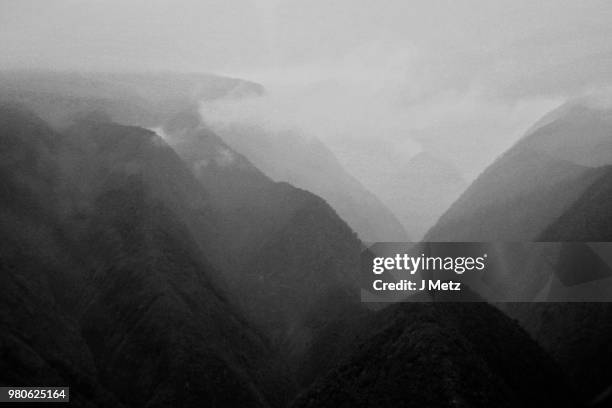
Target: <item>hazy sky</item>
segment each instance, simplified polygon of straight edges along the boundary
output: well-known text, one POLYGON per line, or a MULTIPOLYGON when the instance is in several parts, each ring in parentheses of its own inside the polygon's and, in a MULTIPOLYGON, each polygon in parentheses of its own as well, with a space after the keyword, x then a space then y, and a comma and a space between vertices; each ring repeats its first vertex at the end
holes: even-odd
POLYGON ((466 173, 475 172, 513 140, 539 116, 568 97, 611 84, 612 69, 612 2, 606 0, 201 0, 0 0, 0 68, 17 67, 62 69, 199 71, 235 75, 262 82, 271 91, 268 99, 243 106, 214 106, 218 121, 222 114, 240 115, 245 109, 257 116, 275 115, 287 127, 289 119, 327 142, 349 166, 362 160, 359 155, 380 153, 382 158, 428 148, 480 148, 484 153, 476 158, 456 154, 454 158, 466 173))
POLYGON ((44 66, 60 68, 119 69, 162 69, 223 72, 280 69, 311 64, 338 65, 359 54, 366 58, 358 68, 366 72, 380 63, 379 58, 427 59, 438 70, 445 70, 447 78, 454 75, 466 87, 470 76, 485 70, 524 72, 567 63, 577 58, 595 58, 612 51, 612 6, 608 0, 446 0, 196 0, 0 0, 0 48, 3 66, 44 66))

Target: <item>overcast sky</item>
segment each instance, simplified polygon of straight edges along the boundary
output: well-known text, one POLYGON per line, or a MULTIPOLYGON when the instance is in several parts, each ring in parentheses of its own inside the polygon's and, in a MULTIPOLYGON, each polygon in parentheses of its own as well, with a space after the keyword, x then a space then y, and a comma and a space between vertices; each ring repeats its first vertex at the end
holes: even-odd
POLYGON ((307 65, 336 66, 357 55, 373 59, 357 67, 365 72, 376 66, 382 53, 393 53, 390 57, 403 58, 408 65, 412 59, 426 60, 464 84, 470 75, 481 74, 483 70, 531 72, 549 66, 560 66, 580 58, 597 58, 612 51, 612 6, 608 0, 423 0, 60 0, 0 0, 0 49, 3 66, 45 66, 57 68, 122 69, 161 69, 223 72, 296 68, 307 65))
POLYGON ((473 172, 514 139, 538 117, 568 97, 610 84, 612 73, 612 2, 605 0, 201 0, 0 0, 0 68, 33 68, 111 70, 165 70, 210 72, 239 76, 263 82, 274 97, 257 107, 247 106, 261 115, 274 111, 285 119, 290 116, 330 144, 346 162, 361 160, 356 146, 363 145, 362 153, 372 149, 372 139, 389 141, 376 146, 404 147, 410 152, 441 140, 448 146, 468 140, 489 154, 471 168, 472 158, 455 159, 468 172, 473 172))

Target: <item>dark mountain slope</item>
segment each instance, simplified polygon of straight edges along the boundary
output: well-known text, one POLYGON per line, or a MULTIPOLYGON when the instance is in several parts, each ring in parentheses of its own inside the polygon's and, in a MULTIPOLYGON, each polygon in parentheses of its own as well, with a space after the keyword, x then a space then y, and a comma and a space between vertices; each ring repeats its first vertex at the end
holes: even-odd
POLYGON ((330 291, 338 291, 349 297, 357 297, 357 273, 361 244, 356 235, 321 198, 285 183, 275 183, 260 172, 243 156, 233 151, 215 134, 199 121, 197 114, 185 112, 168 123, 164 130, 165 136, 190 167, 208 194, 216 215, 215 239, 221 246, 214 252, 219 255, 216 260, 227 278, 230 288, 248 315, 264 328, 275 342, 298 360, 307 349, 313 335, 312 330, 305 322, 306 316, 318 308, 318 301, 330 291))
POLYGON ((586 99, 571 102, 553 112, 548 120, 539 126, 521 142, 524 147, 533 150, 538 151, 585 166, 594 167, 608 165, 612 160, 612 111, 594 100, 586 99))
POLYGON ((111 393, 104 389, 97 377, 97 369, 87 344, 81 334, 77 316, 78 300, 73 295, 80 292, 84 297, 91 292, 83 276, 83 269, 66 248, 70 246, 61 229, 55 207, 57 201, 55 193, 60 182, 58 166, 52 161, 56 150, 55 140, 57 135, 39 119, 17 106, 1 105, 0 110, 0 189, 0 233, 2 241, 0 254, 0 384, 5 385, 71 385, 71 400, 77 405, 86 407, 105 406, 121 406, 111 393))
MULTIPOLYGON (((612 164, 609 145, 612 141, 612 126, 609 110, 585 101, 576 101, 568 104, 549 114, 524 138, 486 170, 428 233, 427 239, 439 241, 531 241, 580 241, 594 238, 607 240, 610 213, 607 209, 609 178, 609 167, 586 167, 612 164)), ((612 384, 609 368, 612 357, 609 346, 612 336, 609 325, 610 304, 581 303, 561 304, 506 304, 499 306, 511 316, 519 320, 521 324, 563 368, 572 385, 586 402, 612 384)))
POLYGON ((427 234, 425 240, 430 241, 516 241, 536 239, 545 227, 555 220, 580 196, 583 191, 601 175, 601 170, 584 167, 564 160, 560 160, 543 153, 515 147, 506 153, 486 170, 458 199, 427 234))
POLYGON ((110 315, 126 321, 108 333, 101 355, 116 355, 114 361, 102 361, 115 388, 138 383, 141 394, 124 388, 120 392, 129 393, 131 403, 138 405, 148 401, 163 406, 171 401, 183 401, 188 405, 204 400, 217 402, 220 406, 235 405, 267 405, 266 399, 262 395, 269 391, 269 402, 281 403, 287 384, 282 380, 274 384, 274 393, 268 382, 283 377, 273 373, 274 358, 264 339, 246 323, 222 293, 226 287, 219 273, 203 255, 212 245, 206 241, 216 235, 215 209, 201 185, 174 152, 155 134, 144 129, 97 122, 80 122, 68 132, 72 140, 93 141, 96 146, 91 156, 84 158, 90 163, 99 163, 95 178, 103 182, 96 188, 95 199, 88 225, 79 229, 85 233, 80 240, 89 248, 99 248, 100 254, 88 260, 88 264, 96 266, 95 276, 108 274, 111 284, 98 287, 99 298, 88 307, 90 339, 101 339, 100 327, 107 327, 106 317, 110 315), (143 341, 158 352, 152 361, 133 361, 131 355, 143 346, 143 341), (129 378, 117 378, 117 372, 125 372, 129 378), (152 394, 153 388, 162 394, 152 394), (165 376, 157 378, 148 373, 165 376))
MULTIPOLYGON (((423 331, 417 326, 419 350, 426 350, 423 372, 409 371, 408 377, 387 377, 389 389, 402 391, 411 381, 446 392, 446 397, 432 402, 448 402, 447 396, 490 402, 499 401, 490 389, 499 389, 503 397, 523 402, 531 390, 521 380, 533 378, 529 374, 544 371, 544 379, 532 379, 542 391, 550 389, 545 379, 558 379, 551 368, 518 333, 488 307, 453 318, 452 310, 419 308, 407 317, 390 309, 376 315, 374 322, 367 322, 369 313, 356 302, 360 243, 355 234, 321 198, 284 183, 274 183, 202 125, 192 112, 166 123, 166 136, 179 155, 154 133, 138 127, 116 125, 103 115, 85 115, 62 134, 47 138, 57 142, 47 149, 44 137, 25 138, 37 134, 33 129, 23 131, 27 154, 7 152, 6 157, 23 157, 23 174, 4 168, 8 191, 22 191, 18 204, 6 200, 7 237, 16 228, 25 235, 16 242, 10 268, 19 272, 31 270, 33 275, 22 278, 33 288, 19 292, 19 274, 6 284, 14 293, 40 294, 41 303, 7 296, 8 302, 22 302, 23 316, 29 312, 60 321, 62 333, 49 332, 61 345, 47 345, 44 321, 15 322, 2 315, 10 331, 11 357, 17 352, 16 362, 4 353, 0 361, 20 376, 6 381, 35 377, 34 370, 41 367, 71 384, 78 383, 84 403, 137 406, 199 405, 203 400, 214 406, 281 406, 291 394, 293 376, 306 385, 347 357, 358 367, 369 357, 351 344, 388 324, 391 334, 376 337, 374 344, 390 342, 387 349, 399 361, 412 361, 414 350, 392 335, 414 321, 427 321, 423 331), (516 355, 525 354, 534 365, 510 364, 496 348, 517 335, 519 345, 508 350, 516 355), (45 255, 61 264, 48 273, 39 272, 54 264, 46 258, 28 267, 25 256, 32 252, 45 255), (37 217, 31 229, 22 228, 14 214, 37 217), (29 356, 28 347, 32 348, 44 364, 29 356), (431 349, 421 337, 434 337, 431 349), (504 390, 511 387, 518 390, 515 397, 504 390), (60 250, 48 253, 45 247, 58 246, 60 250), (27 203, 36 201, 40 215, 27 203), (57 184, 45 176, 57 173, 57 184), (53 232, 43 234, 42 222, 53 232), (466 327, 471 318, 480 324, 466 327), (498 327, 503 336, 491 335, 498 327), (473 385, 480 395, 468 392, 473 385)), ((368 369, 404 373, 391 362, 367 365, 368 369)), ((364 395, 374 395, 387 386, 369 387, 370 379, 362 385, 364 395)))
MULTIPOLYGON (((183 156, 184 162, 154 133, 137 127, 117 125, 109 122, 112 111, 89 115, 85 104, 75 123, 66 128, 67 121, 59 122, 62 133, 56 160, 66 186, 58 196, 62 224, 74 238, 70 243, 78 255, 90 254, 79 260, 90 268, 117 268, 130 253, 118 243, 122 255, 107 261, 104 254, 114 248, 105 239, 92 246, 78 246, 87 241, 101 208, 98 201, 134 175, 136 186, 142 184, 143 198, 137 206, 156 201, 172 216, 157 229, 165 231, 177 223, 181 224, 199 253, 206 255, 206 260, 219 273, 205 273, 224 293, 226 288, 242 311, 260 327, 284 351, 273 357, 260 350, 257 354, 283 369, 277 355, 291 355, 293 366, 298 365, 314 334, 305 321, 306 316, 317 315, 318 297, 338 289, 346 296, 356 296, 357 290, 353 291, 356 280, 345 279, 357 270, 358 255, 361 245, 356 236, 327 204, 318 197, 284 183, 274 183, 232 150, 213 134, 202 134, 198 116, 196 129, 189 127, 194 112, 190 107, 188 116, 171 114, 173 120, 166 122, 168 133, 186 137, 185 143, 174 146, 183 156), (274 251, 276 243, 287 245, 283 251, 274 251), (288 268, 293 279, 280 279, 288 268), (267 290, 277 294, 268 297, 267 290)), ((282 401, 290 377, 281 375, 273 395, 282 401)), ((141 257, 141 269, 153 262, 150 258, 141 257)), ((156 242, 153 248, 144 252, 167 251, 156 242)), ((112 241, 119 233, 101 234, 112 241)), ((129 396, 138 399, 144 395, 145 384, 140 395, 129 396)), ((238 346, 240 350, 252 350, 246 346, 238 346)), ((176 256, 166 262, 172 266, 176 256)), ((112 366, 103 370, 114 372, 112 366)), ((126 212, 119 204, 112 204, 126 212)), ((177 241, 178 233, 170 242, 177 241)), ((263 372, 267 363, 262 361, 263 372)), ((165 120, 163 115, 156 120, 165 120)))
MULTIPOLYGON (((262 94, 262 86, 248 81, 211 75, 159 73, 141 74, 130 74, 31 72, 11 71, 0 73, 0 99, 16 100, 27 106, 55 127, 64 127, 73 120, 75 116, 94 111, 102 112, 109 116, 114 122, 151 128, 158 127, 182 112, 196 110, 199 103, 220 98, 237 98, 262 94)), ((322 196, 366 239, 372 241, 407 240, 406 233, 397 219, 373 194, 369 192, 345 171, 328 149, 319 142, 310 143, 295 135, 291 138, 274 139, 264 132, 249 131, 247 139, 243 139, 239 129, 233 129, 225 135, 232 142, 239 140, 254 142, 254 144, 231 144, 236 152, 244 152, 258 167, 278 181, 286 181, 322 196)))
POLYGON ((296 366, 296 381, 304 389, 317 379, 331 370, 340 362, 349 356, 355 344, 368 335, 366 330, 368 318, 372 315, 373 311, 364 307, 358 300, 339 291, 329 291, 319 302, 318 307, 313 309, 306 317, 305 326, 309 328, 312 334, 303 357, 296 366))
POLYGON ((125 181, 115 181, 112 188, 96 200, 96 214, 82 242, 89 248, 96 248, 103 257, 97 258, 94 274, 95 296, 87 303, 82 319, 83 332, 95 357, 103 381, 130 405, 165 406, 171 405, 196 406, 207 400, 214 406, 265 406, 265 399, 253 379, 259 369, 269 363, 263 360, 270 352, 262 340, 236 313, 208 276, 216 272, 201 256, 189 233, 164 205, 146 194, 146 190, 137 178, 128 177, 125 181))
POLYGON ((434 241, 523 240, 536 240, 546 227, 553 222, 578 199, 591 184, 602 175, 602 170, 592 167, 612 163, 612 155, 607 147, 612 138, 606 137, 612 130, 612 121, 606 110, 572 104, 561 109, 559 115, 551 115, 547 122, 537 127, 485 170, 439 220, 426 236, 426 240, 434 241))
POLYGON ((243 154, 256 166, 273 180, 287 182, 297 187, 305 189, 325 199, 358 234, 361 239, 368 242, 407 241, 408 235, 395 215, 371 192, 366 189, 360 182, 347 172, 334 155, 320 140, 303 135, 298 132, 288 131, 276 132, 259 127, 236 124, 230 124, 215 129, 224 141, 228 143, 235 151, 243 154))
POLYGON ((112 395, 130 406, 199 405, 203 399, 215 406, 264 406, 281 404, 288 381, 273 368, 276 363, 264 338, 246 322, 225 296, 218 275, 183 222, 187 208, 197 213, 203 194, 199 184, 174 153, 150 131, 100 122, 78 122, 65 137, 43 132, 44 124, 36 117, 22 125, 23 117, 12 120, 9 112, 11 151, 2 152, 13 158, 26 157, 21 166, 3 167, 3 187, 15 192, 30 184, 35 186, 28 196, 41 199, 30 201, 25 191, 19 204, 3 205, 3 234, 12 245, 3 245, 3 289, 9 290, 3 298, 3 325, 3 381, 20 383, 30 378, 46 383, 64 383, 72 385, 75 399, 118 406, 112 395), (56 185, 42 177, 52 166, 58 175, 56 185), (27 217, 33 218, 29 226, 21 219, 27 217), (61 168, 52 159, 62 158, 61 168), (50 141, 57 143, 43 151, 50 141))
MULTIPOLYGON (((579 305, 571 304, 512 305, 509 309, 513 315, 521 319, 526 328, 530 330, 534 336, 569 373, 572 381, 585 397, 592 398, 607 388, 612 382, 609 368, 612 364, 612 356, 609 345, 612 338, 612 307, 607 303, 592 303, 579 305)), ((595 181, 569 209, 546 229, 538 239, 542 241, 571 241, 608 242, 612 240, 612 174, 608 167, 603 175, 595 181)))
POLYGON ((369 336, 354 345, 352 355, 326 376, 316 382, 296 399, 293 406, 368 407, 414 406, 440 407, 457 406, 482 407, 499 406, 510 407, 573 406, 573 402, 555 365, 528 336, 511 320, 488 304, 468 304, 435 303, 431 304, 405 304, 392 306, 371 317, 367 329, 369 336))
POLYGON ((533 304, 505 304, 503 310, 516 319, 562 368, 571 386, 585 402, 592 401, 612 384, 612 379, 609 368, 612 363, 612 354, 610 350, 610 341, 612 337, 612 307, 607 303, 537 303, 533 304))
POLYGON ((602 175, 582 194, 580 198, 555 221, 545 229, 538 240, 545 241, 574 241, 607 242, 612 241, 612 170, 609 166, 602 175))

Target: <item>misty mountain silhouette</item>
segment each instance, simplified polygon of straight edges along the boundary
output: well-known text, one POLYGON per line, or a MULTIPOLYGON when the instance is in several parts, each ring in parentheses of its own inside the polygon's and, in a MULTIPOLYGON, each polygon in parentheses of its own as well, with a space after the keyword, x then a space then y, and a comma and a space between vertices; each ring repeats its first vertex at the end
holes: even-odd
POLYGON ((236 123, 219 130, 221 138, 237 151, 245 155, 261 170, 273 180, 286 182, 314 193, 324 198, 357 233, 362 241, 371 242, 407 241, 409 236, 396 216, 373 193, 369 191, 355 178, 346 171, 335 156, 319 139, 290 130, 278 131, 268 130, 256 125, 245 125, 236 123))
MULTIPOLYGON (((584 106, 560 107, 560 116, 534 130, 518 142, 485 170, 444 214, 439 221, 426 235, 425 241, 516 241, 537 239, 546 227, 560 217, 606 170, 600 167, 593 167, 594 163, 602 164, 606 153, 602 148, 606 141, 602 127, 612 130, 612 123, 607 116, 584 106), (565 147, 581 145, 580 151, 565 147), (599 159, 588 162, 587 157, 599 159), (569 122, 571 126, 564 126, 569 122)), ((608 163, 612 163, 610 154, 608 163)))
POLYGON ((2 185, 0 230, 2 235, 0 286, 0 319, 3 329, 0 335, 2 352, 0 381, 4 384, 51 384, 74 383, 72 399, 76 405, 93 406, 93 401, 106 405, 121 405, 99 382, 94 362, 78 326, 77 312, 79 308, 78 299, 73 298, 74 293, 88 291, 85 279, 79 272, 78 261, 69 253, 70 244, 62 232, 56 208, 59 199, 54 192, 58 185, 59 167, 53 162, 55 133, 39 119, 14 106, 2 104, 0 108, 0 136, 2 143, 1 181, 2 185))
MULTIPOLYGON (((171 113, 180 103, 169 102, 168 111, 157 117, 148 102, 140 110, 148 114, 131 117, 125 111, 120 116, 137 122, 144 119, 150 127, 163 120, 163 129, 175 135, 177 131, 183 139, 175 148, 184 155, 185 163, 155 133, 133 126, 121 126, 107 121, 115 112, 78 98, 80 106, 56 116, 56 102, 66 100, 71 88, 61 82, 60 93, 49 98, 53 103, 35 103, 36 110, 46 117, 63 118, 53 122, 63 130, 58 137, 66 146, 58 157, 58 166, 66 167, 62 177, 67 185, 83 195, 62 204, 62 212, 77 214, 64 220, 71 233, 91 230, 95 226, 86 218, 105 214, 102 208, 91 203, 110 194, 104 182, 108 174, 122 174, 115 181, 120 186, 131 185, 133 176, 139 178, 133 189, 142 184, 143 195, 161 202, 172 220, 161 229, 174 228, 174 222, 183 226, 193 243, 180 241, 179 248, 189 245, 206 254, 205 263, 223 271, 209 274, 217 278, 216 284, 232 289, 232 301, 273 344, 292 365, 299 366, 313 335, 318 296, 334 294, 356 299, 356 274, 361 244, 354 233, 322 199, 284 183, 274 183, 233 151, 212 133, 201 134, 194 104, 180 113, 171 113)), ((280 383, 273 395, 274 405, 284 398, 284 381, 292 375, 275 376, 280 383)), ((115 216, 120 217, 130 209, 120 206, 121 199, 112 195, 111 206, 122 210, 115 216)), ((109 223, 130 225, 130 219, 114 222, 115 218, 105 218, 109 223)), ((145 207, 147 199, 132 205, 145 207)), ((128 194, 130 187, 121 187, 122 194, 128 194)), ((87 243, 78 250, 87 252, 87 243)), ((91 258, 85 264, 97 264, 91 258)), ((76 241, 88 242, 85 236, 76 241)), ((86 92, 97 92, 86 87, 86 92)))
MULTIPOLYGON (((272 340, 292 364, 299 365, 313 335, 312 318, 319 298, 338 288, 335 295, 356 297, 357 266, 361 245, 355 235, 322 199, 284 183, 274 183, 243 159, 242 166, 224 161, 238 156, 213 135, 192 135, 201 145, 195 145, 185 138, 186 150, 222 159, 207 167, 203 175, 203 157, 181 159, 160 137, 145 129, 108 123, 106 115, 83 115, 60 135, 53 136, 58 145, 54 166, 61 167, 62 191, 57 211, 62 214, 62 231, 72 237, 68 245, 88 271, 78 271, 86 281, 94 280, 90 295, 94 297, 81 318, 85 323, 79 328, 94 356, 102 383, 127 404, 163 404, 166 399, 185 401, 219 399, 221 405, 234 405, 240 401, 247 406, 277 404, 283 400, 288 376, 274 374, 274 394, 261 395, 266 386, 254 385, 253 377, 266 382, 268 366, 276 364, 277 357, 268 355, 268 339, 272 340), (181 348, 204 344, 201 356, 194 352, 184 365, 164 366, 169 375, 167 381, 174 381, 172 370, 183 376, 190 372, 208 384, 193 383, 193 392, 180 391, 186 400, 176 394, 180 389, 157 383, 160 391, 168 395, 153 395, 149 370, 168 361, 129 362, 149 341, 154 341, 159 351, 181 353, 181 348), (234 368, 222 377, 245 393, 231 393, 216 377, 215 370, 198 375, 199 364, 210 365, 226 371, 225 363, 234 368), (154 323, 171 331, 175 324, 184 340, 174 344, 175 335, 155 334, 154 323), (237 339, 224 339, 214 331, 198 340, 207 325, 237 339), (240 317, 232 327, 231 313, 250 318, 253 327, 240 317), (212 386, 232 400, 224 401, 211 390, 212 386), (198 307, 205 307, 208 318, 197 317, 198 307), (235 299, 225 305, 228 289, 235 299), (134 384, 136 391, 127 393, 127 384, 134 384), (236 363, 235 359, 244 359, 249 367, 236 363), (264 328, 265 339, 254 327, 264 328), (106 375, 121 370, 122 376, 106 375), (212 264, 225 268, 219 273, 212 264), (227 352, 234 349, 242 358, 227 352), (160 312, 170 320, 160 320, 160 312), (191 328, 191 320, 199 322, 191 328), (212 304, 217 297, 220 305, 212 304), (108 355, 116 356, 111 362, 108 355)), ((30 131, 26 129, 9 133, 31 138, 37 135, 37 129, 30 131)), ((37 184, 32 192, 43 194, 45 189, 37 184)), ((178 123, 174 120, 167 128, 171 132, 178 123)))
MULTIPOLYGON (((0 88, 4 98, 24 103, 40 116, 54 125, 63 126, 77 115, 94 111, 105 112, 117 123, 147 127, 157 127, 182 112, 194 110, 200 102, 224 98, 238 98, 263 94, 263 88, 259 85, 248 81, 205 74, 174 74, 170 73, 128 74, 97 73, 90 74, 9 71, 0 74, 0 88)), ((285 181, 318 194, 328 201, 365 241, 404 241, 409 238, 397 219, 376 197, 345 171, 331 152, 319 141, 309 141, 296 133, 290 133, 281 138, 273 137, 262 129, 248 128, 248 137, 243 137, 245 129, 233 128, 231 132, 224 133, 223 137, 236 151, 244 154, 265 173, 277 181, 285 181)))
POLYGON ((535 130, 522 141, 523 145, 527 148, 585 166, 594 167, 609 165, 612 161, 612 141, 610 137, 610 129, 612 125, 612 112, 603 102, 599 102, 597 96, 582 98, 569 102, 547 115, 536 126, 535 130))
MULTIPOLYGON (((4 167, 2 179, 6 189, 20 193, 19 208, 13 198, 3 205, 3 238, 10 243, 3 246, 3 319, 3 355, 12 357, 2 359, 4 383, 35 384, 70 383, 75 403, 118 406, 117 400, 129 405, 167 406, 170 402, 193 406, 203 399, 215 401, 221 405, 268 406, 261 383, 268 378, 283 379, 272 373, 269 344, 237 311, 218 285, 216 273, 163 195, 176 192, 162 189, 189 185, 191 174, 169 147, 163 146, 154 134, 147 130, 104 123, 78 123, 64 137, 56 134, 35 117, 13 107, 1 110, 3 147, 10 140, 10 157, 23 160, 19 166, 4 167), (186 177, 177 184, 161 184, 150 171, 152 164, 163 173, 182 174, 186 177)), ((278 395, 278 382, 271 400, 278 395)), ((190 186, 200 186, 194 179, 190 186)))
POLYGON ((275 183, 258 170, 243 156, 235 152, 199 120, 196 112, 187 111, 174 117, 164 128, 164 133, 177 152, 185 161, 210 197, 210 202, 215 212, 215 220, 212 227, 215 232, 215 247, 211 250, 231 289, 249 317, 264 327, 276 342, 286 342, 292 353, 303 354, 301 344, 312 336, 311 329, 305 325, 304 318, 329 291, 344 291, 344 296, 356 297, 358 263, 361 244, 355 234, 323 200, 306 191, 298 189, 286 183, 275 183))
POLYGON ((544 241, 578 241, 607 242, 612 240, 612 204, 612 167, 607 167, 601 176, 593 182, 579 198, 554 222, 545 229, 538 240, 544 241))
POLYGON ((65 126, 78 114, 96 111, 105 112, 117 123, 147 127, 155 126, 172 116, 202 101, 232 96, 257 95, 263 92, 261 85, 248 81, 207 74, 143 73, 90 73, 35 71, 2 71, 0 75, 1 99, 22 103, 53 126, 65 126))
MULTIPOLYGON (((586 98, 568 103, 549 114, 536 124, 528 134, 484 171, 426 235, 427 241, 611 241, 609 200, 612 135, 612 123, 609 109, 586 98)), ((584 399, 590 399, 607 387, 612 381, 608 368, 612 360, 609 345, 612 338, 610 319, 612 308, 608 303, 534 303, 528 304, 508 304, 500 306, 511 316, 517 319, 530 333, 560 364, 584 399)), ((579 270, 573 269, 570 277, 561 269, 555 270, 556 278, 578 282, 603 270, 606 275, 610 266, 601 267, 601 261, 591 257, 584 267, 596 268, 576 276, 579 270)), ((563 265, 562 260, 567 254, 559 243, 558 260, 552 264, 563 265)), ((591 283, 595 285, 607 285, 607 280, 591 283)))
MULTIPOLYGON (((414 390, 414 400, 445 404, 456 398, 475 405, 505 401, 510 405, 559 400, 561 406, 573 400, 554 366, 517 326, 487 304, 468 306, 404 305, 375 312, 362 308, 358 296, 359 256, 363 246, 354 232, 322 198, 284 182, 274 182, 202 123, 190 95, 169 100, 141 93, 142 104, 132 95, 147 83, 128 78, 129 87, 123 88, 119 77, 112 83, 129 94, 135 110, 118 112, 87 101, 99 91, 84 84, 88 97, 68 95, 70 80, 47 94, 47 98, 17 98, 37 113, 5 103, 0 110, 1 168, 0 229, 2 236, 0 302, 0 383, 21 385, 70 384, 74 404, 85 406, 244 406, 283 407, 303 388, 297 407, 312 398, 323 403, 316 393, 336 384, 338 370, 354 371, 368 381, 357 383, 364 398, 380 397, 382 406, 414 390), (369 372, 381 373, 381 382, 372 381, 369 372), (420 371, 408 369, 416 357, 420 371), (133 125, 117 124, 115 114, 133 125), (426 388, 411 389, 411 381, 426 388), (550 395, 552 382, 560 388, 550 395), (373 351, 370 358, 361 347, 373 351), (159 134, 139 126, 158 129, 159 134)), ((245 88, 232 79, 221 94, 245 88)))

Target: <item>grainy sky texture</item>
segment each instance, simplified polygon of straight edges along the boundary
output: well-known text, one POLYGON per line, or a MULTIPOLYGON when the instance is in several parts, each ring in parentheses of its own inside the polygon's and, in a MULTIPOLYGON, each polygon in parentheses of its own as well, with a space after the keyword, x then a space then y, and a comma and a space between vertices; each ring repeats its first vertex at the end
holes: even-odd
MULTIPOLYGON (((452 158, 468 175, 478 171, 496 154, 514 140, 539 116, 567 98, 609 85, 612 79, 612 2, 601 0, 245 0, 0 0, 0 68, 38 68, 88 70, 164 70, 209 72, 239 76, 264 83, 272 96, 257 107, 247 106, 250 113, 255 109, 258 116, 275 114, 287 127, 290 120, 327 142, 346 163, 361 163, 360 153, 383 149, 379 158, 416 151, 424 146, 473 149, 480 145, 481 157, 452 158)), ((218 121, 220 112, 239 116, 244 106, 215 107, 218 121)))
POLYGON ((471 76, 489 71, 487 78, 513 71, 518 75, 528 72, 534 76, 543 69, 568 70, 580 60, 581 68, 594 68, 602 58, 609 58, 612 51, 612 5, 606 0, 463 0, 455 1, 427 0, 421 1, 399 0, 115 0, 0 0, 0 49, 3 66, 29 66, 38 64, 54 68, 125 69, 163 69, 219 72, 297 68, 310 65, 320 65, 320 69, 339 67, 356 57, 373 58, 359 66, 363 74, 376 67, 383 53, 386 59, 401 58, 413 63, 408 69, 418 70, 418 62, 428 62, 427 68, 446 72, 444 81, 466 86, 471 76))

